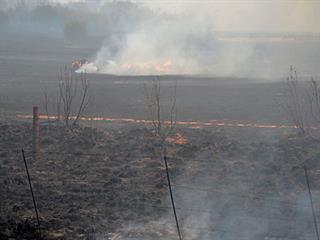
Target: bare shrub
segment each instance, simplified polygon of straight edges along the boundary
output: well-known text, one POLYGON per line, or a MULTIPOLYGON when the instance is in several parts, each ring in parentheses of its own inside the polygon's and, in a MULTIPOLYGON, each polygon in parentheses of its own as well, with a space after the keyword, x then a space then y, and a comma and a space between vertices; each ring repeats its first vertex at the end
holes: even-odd
POLYGON ((49 116, 49 106, 50 102, 49 99, 49 95, 46 87, 44 88, 42 94, 43 92, 43 103, 46 115, 49 116))
MULTIPOLYGON (((55 104, 56 114, 56 121, 63 121, 65 126, 70 127, 77 125, 81 117, 87 108, 89 103, 89 82, 88 84, 86 73, 81 73, 79 74, 75 73, 73 69, 65 66, 64 70, 60 70, 58 81, 59 79, 58 88, 58 92, 56 95, 56 99, 53 104, 55 104)), ((48 93, 45 88, 43 91, 44 104, 44 108, 47 115, 50 116, 49 111, 50 99, 48 93)))
POLYGON ((314 121, 318 124, 320 123, 320 87, 318 82, 312 78, 310 82, 310 85, 308 91, 308 98, 309 102, 310 110, 311 115, 314 121))
POLYGON ((166 138, 172 134, 175 128, 176 124, 176 118, 177 114, 176 109, 176 100, 177 86, 177 82, 175 82, 169 97, 167 106, 164 106, 163 101, 164 94, 163 96, 161 89, 161 81, 159 75, 153 79, 149 87, 148 84, 144 84, 145 95, 146 99, 147 107, 148 118, 152 123, 153 132, 161 141, 164 144, 166 138))
POLYGON ((305 135, 308 131, 309 120, 308 117, 308 112, 306 108, 306 92, 301 88, 296 69, 291 65, 289 75, 286 80, 285 92, 284 93, 283 98, 278 101, 279 104, 284 111, 287 116, 289 121, 295 126, 297 130, 299 135, 305 135))
POLYGON ((88 91, 89 87, 88 82, 86 77, 86 73, 80 73, 80 78, 74 73, 73 68, 69 69, 65 67, 64 73, 61 72, 59 80, 59 98, 61 98, 62 107, 63 113, 62 111, 62 116, 66 126, 75 125, 78 123, 80 117, 83 113, 87 107, 89 102, 88 99, 88 91), (78 98, 78 84, 79 80, 81 84, 81 91, 79 97, 81 98, 78 98), (72 114, 76 114, 74 118, 70 119, 72 114), (78 104, 74 101, 78 100, 78 104), (70 120, 74 121, 70 124, 70 120), (79 106, 74 106, 77 104, 79 106))

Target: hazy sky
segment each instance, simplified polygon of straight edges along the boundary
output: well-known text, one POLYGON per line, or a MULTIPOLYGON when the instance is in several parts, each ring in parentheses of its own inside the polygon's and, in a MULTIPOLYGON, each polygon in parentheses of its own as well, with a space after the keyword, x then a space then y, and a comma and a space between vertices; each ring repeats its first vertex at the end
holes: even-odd
POLYGON ((90 36, 97 34, 104 39, 99 50, 91 57, 92 71, 120 74, 153 74, 157 72, 187 74, 204 74, 250 76, 256 75, 263 76, 271 76, 286 72, 289 65, 294 65, 309 75, 319 71, 318 65, 320 48, 319 41, 309 41, 295 40, 291 37, 285 38, 281 34, 271 37, 245 39, 248 34, 238 35, 217 34, 217 31, 253 32, 307 32, 320 33, 320 0, 186 0, 130 0, 136 4, 131 4, 129 0, 0 0, 0 9, 9 9, 5 5, 13 7, 15 3, 24 2, 32 9, 41 3, 59 3, 70 4, 60 10, 51 14, 46 7, 37 8, 38 11, 21 11, 21 3, 15 11, 8 11, 8 18, 5 11, 0 11, 3 20, 10 19, 3 26, 18 32, 22 30, 27 33, 57 35, 64 37, 64 23, 73 17, 87 28, 90 36), (29 22, 24 20, 25 16, 29 17, 29 22), (71 4, 73 2, 79 2, 84 4, 71 4))
MULTIPOLYGON (((134 0, 134 1, 153 8, 174 13, 185 13, 192 12, 192 17, 196 11, 201 16, 206 16, 207 21, 212 21, 216 30, 237 31, 266 31, 311 32, 320 32, 320 0, 134 0)), ((86 1, 93 5, 105 2, 102 0, 55 0, 60 2, 81 1, 86 1)))
POLYGON ((177 0, 173 1, 167 0, 142 1, 136 0, 136 1, 154 8, 177 13, 186 12, 198 12, 199 15, 206 16, 207 20, 212 22, 216 30, 245 31, 283 31, 306 32, 320 32, 320 0, 306 0, 302 1, 298 0, 215 0, 203 0, 199 1, 185 0, 177 0))
MULTIPOLYGON (((230 31, 259 31, 276 32, 280 31, 297 32, 320 32, 320 0, 131 0, 156 10, 179 14, 189 14, 191 18, 202 18, 211 23, 215 30, 230 31)), ((94 7, 98 6, 104 2, 117 1, 119 0, 30 0, 26 0, 25 3, 36 3, 49 1, 62 3, 79 2, 87 2, 90 6, 94 7)), ((0 0, 0 4, 12 3, 18 0, 0 0)))

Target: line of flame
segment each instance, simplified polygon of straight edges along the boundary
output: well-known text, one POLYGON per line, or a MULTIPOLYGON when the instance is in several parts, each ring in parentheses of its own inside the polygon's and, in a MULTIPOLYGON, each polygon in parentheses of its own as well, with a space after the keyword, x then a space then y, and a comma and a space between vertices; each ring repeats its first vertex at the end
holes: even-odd
MULTIPOLYGON (((229 127, 250 128, 256 128, 277 129, 293 129, 297 128, 296 126, 284 125, 269 124, 247 123, 231 123, 225 122, 218 120, 211 120, 210 122, 190 121, 176 121, 176 125, 186 126, 192 128, 201 128, 213 126, 229 127)), ((103 121, 123 123, 132 123, 147 124, 151 124, 154 122, 151 120, 142 119, 124 118, 119 118, 101 117, 97 117, 91 116, 93 117, 80 117, 80 121, 103 121)), ((38 117, 42 120, 57 120, 59 116, 53 116, 41 115, 38 117)), ((19 114, 15 117, 22 119, 31 119, 34 117, 31 115, 25 115, 19 114)), ((70 119, 75 119, 77 116, 70 116, 70 119)), ((165 121, 165 124, 170 124, 170 121, 165 121)), ((315 128, 314 126, 310 128, 315 128)))

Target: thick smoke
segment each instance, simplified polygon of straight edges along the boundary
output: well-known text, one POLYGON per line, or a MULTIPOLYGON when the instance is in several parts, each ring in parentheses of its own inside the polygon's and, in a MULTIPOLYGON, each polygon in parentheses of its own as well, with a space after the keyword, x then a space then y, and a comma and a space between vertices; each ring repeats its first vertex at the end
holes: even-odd
POLYGON ((229 44, 219 40, 213 26, 212 19, 208 17, 201 12, 194 12, 190 11, 187 13, 174 15, 170 14, 156 14, 148 19, 143 19, 142 23, 133 31, 126 34, 119 39, 110 38, 106 39, 104 45, 98 53, 93 63, 83 67, 83 70, 90 71, 94 70, 91 65, 96 65, 100 73, 125 74, 211 74, 225 75, 232 74, 242 68, 244 63, 248 60, 253 50, 251 45, 236 42, 229 44))
POLYGON ((261 2, 243 1, 239 2, 221 1, 120 1, 58 0, 52 1, 18 0, 14 1, 0 0, 0 31, 4 34, 43 35, 56 38, 64 38, 67 45, 83 45, 92 47, 92 44, 99 49, 90 59, 90 63, 81 69, 90 72, 137 75, 159 74, 197 74, 239 77, 280 78, 286 75, 289 65, 295 65, 302 75, 320 76, 318 67, 316 63, 320 61, 319 32, 319 14, 320 4, 314 1, 310 2, 302 1, 261 2))
POLYGON ((317 61, 317 55, 313 52, 319 50, 317 42, 296 41, 296 35, 289 34, 283 31, 300 31, 304 25, 300 23, 300 30, 293 27, 296 20, 304 21, 309 31, 312 27, 312 20, 303 15, 311 12, 305 10, 299 13, 296 7, 291 8, 297 19, 292 18, 292 14, 287 17, 280 14, 287 12, 287 5, 253 4, 246 3, 242 5, 236 4, 232 6, 209 2, 195 3, 181 2, 174 7, 169 4, 160 4, 160 6, 171 6, 171 9, 164 8, 160 9, 151 4, 135 4, 136 8, 130 7, 130 20, 121 14, 121 20, 113 23, 122 34, 117 35, 110 31, 102 47, 93 59, 93 62, 81 69, 90 72, 97 70, 101 73, 139 75, 158 74, 197 74, 246 77, 275 77, 279 78, 285 75, 289 66, 293 64, 299 68, 303 75, 319 75, 318 68, 311 63, 317 61), (140 11, 139 19, 131 11, 140 11), (231 24, 233 18, 238 19, 234 24, 233 29, 231 24), (231 29, 232 32, 218 30, 222 28, 231 29), (267 18, 268 14, 274 15, 275 19, 267 18), (221 21, 221 15, 225 22, 221 21), (306 62, 312 62, 307 66, 306 62))

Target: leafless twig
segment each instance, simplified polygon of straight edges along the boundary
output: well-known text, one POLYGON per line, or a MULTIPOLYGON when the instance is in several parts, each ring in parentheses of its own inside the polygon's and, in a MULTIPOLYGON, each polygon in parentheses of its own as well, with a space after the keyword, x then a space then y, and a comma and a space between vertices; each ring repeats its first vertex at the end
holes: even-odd
POLYGON ((310 84, 310 86, 307 93, 308 99, 309 100, 310 112, 313 119, 318 123, 320 122, 320 90, 319 83, 315 80, 312 77, 310 84))
POLYGON ((87 107, 89 102, 88 99, 89 83, 88 85, 87 77, 85 73, 80 73, 80 80, 73 70, 66 67, 65 66, 64 73, 61 71, 59 79, 59 92, 58 109, 60 113, 60 105, 62 105, 63 112, 62 116, 66 126, 75 126, 78 122, 81 116, 84 112, 87 107), (78 100, 78 83, 79 79, 81 82, 81 93, 79 102, 78 106, 74 106, 76 101, 78 100), (70 125, 70 118, 75 108, 77 107, 76 116, 70 125))
POLYGON ((284 98, 279 101, 278 103, 287 115, 289 119, 296 128, 301 136, 307 133, 308 126, 307 128, 308 122, 308 114, 305 108, 305 98, 299 86, 299 84, 297 72, 292 65, 290 68, 289 76, 287 77, 284 98))
POLYGON ((144 87, 147 104, 147 108, 148 114, 153 126, 154 134, 158 137, 163 140, 171 134, 176 124, 176 103, 177 85, 176 81, 170 98, 169 108, 163 108, 162 98, 163 98, 161 90, 161 81, 159 76, 155 77, 157 78, 152 79, 151 86, 148 87, 147 84, 144 84, 144 87))

